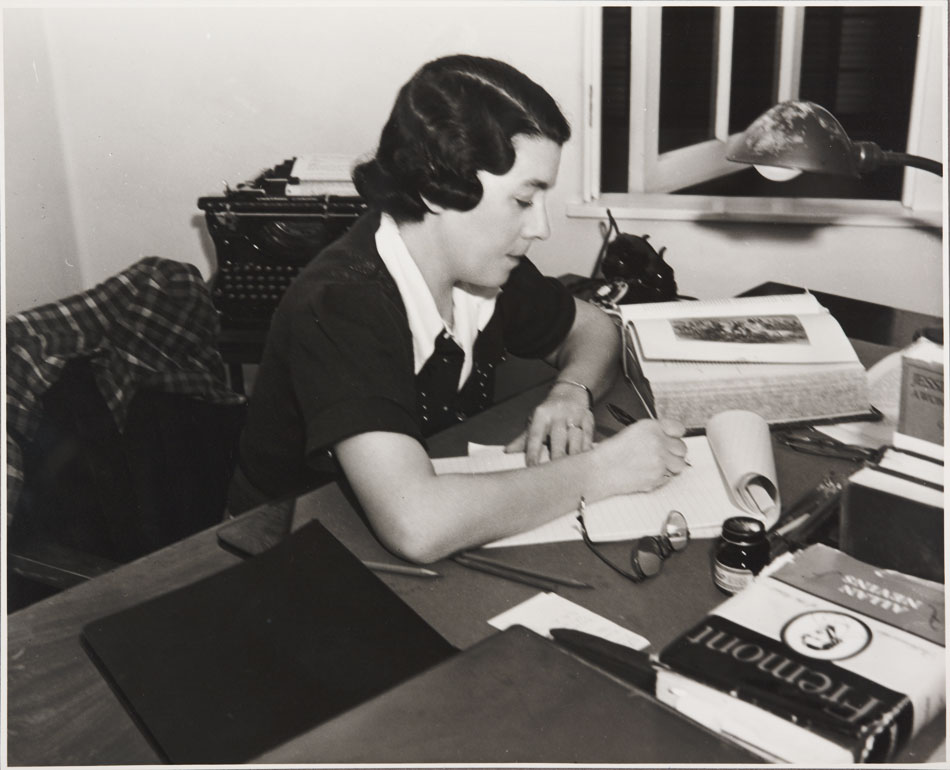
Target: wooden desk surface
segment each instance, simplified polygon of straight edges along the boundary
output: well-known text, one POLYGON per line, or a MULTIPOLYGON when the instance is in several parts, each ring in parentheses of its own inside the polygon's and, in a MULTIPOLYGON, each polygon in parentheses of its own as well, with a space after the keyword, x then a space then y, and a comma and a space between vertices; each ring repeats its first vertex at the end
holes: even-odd
MULTIPOLYGON (((239 558, 219 547, 213 528, 11 615, 8 620, 8 764, 17 765, 153 764, 161 761, 82 648, 78 634, 86 623, 207 576, 237 562, 239 558)), ((595 590, 562 589, 566 597, 647 637, 655 647, 662 646, 725 597, 711 583, 709 540, 699 540, 667 562, 660 576, 636 586, 611 572, 577 541, 500 550, 497 556, 546 570, 554 569, 593 584, 595 590)), ((493 632, 486 619, 534 595, 534 589, 463 568, 446 560, 435 566, 444 576, 436 581, 382 574, 383 580, 453 644, 464 649, 493 632)), ((333 484, 298 499, 294 527, 316 517, 361 559, 392 560, 360 519, 342 487, 333 484)), ((547 388, 542 384, 442 434, 432 442, 433 455, 463 453, 467 440, 498 444, 515 435, 532 405, 542 398, 547 388)), ((791 501, 812 486, 831 466, 846 475, 851 466, 843 461, 829 461, 795 453, 776 446, 776 462, 783 499, 791 501)), ((899 758, 903 763, 943 758, 944 726, 938 717, 899 758)), ((856 346, 867 364, 887 352, 887 348, 856 346)), ((604 548, 618 559, 625 559, 630 544, 611 543, 604 548)), ((598 421, 607 432, 617 426, 607 414, 601 414, 598 421)), ((622 387, 609 397, 631 406, 622 387)))

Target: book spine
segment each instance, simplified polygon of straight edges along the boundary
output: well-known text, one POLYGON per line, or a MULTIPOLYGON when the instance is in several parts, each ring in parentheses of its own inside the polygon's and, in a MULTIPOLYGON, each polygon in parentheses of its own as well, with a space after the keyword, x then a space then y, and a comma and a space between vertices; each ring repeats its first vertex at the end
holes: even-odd
POLYGON ((888 758, 909 736, 913 725, 913 706, 907 696, 829 662, 800 655, 781 642, 720 616, 711 615, 663 650, 659 662, 678 672, 772 713, 847 749, 857 761, 888 758))

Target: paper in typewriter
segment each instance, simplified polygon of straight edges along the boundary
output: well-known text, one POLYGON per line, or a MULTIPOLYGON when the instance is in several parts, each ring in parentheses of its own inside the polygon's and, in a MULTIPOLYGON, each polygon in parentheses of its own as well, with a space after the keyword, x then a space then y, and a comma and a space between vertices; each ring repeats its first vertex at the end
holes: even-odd
MULTIPOLYGON (((670 510, 679 510, 686 517, 692 537, 705 538, 718 536, 724 519, 738 515, 756 515, 765 520, 765 516, 747 508, 731 495, 706 436, 685 438, 690 466, 663 486, 653 491, 611 497, 588 504, 585 520, 590 537, 596 541, 624 540, 659 534, 670 510)), ((432 460, 437 473, 475 473, 509 470, 526 467, 523 453, 505 454, 502 448, 479 447, 466 456, 432 460)), ((492 542, 485 547, 499 547, 576 540, 581 539, 576 510, 537 528, 492 542)), ((740 452, 735 460, 728 459, 726 464, 730 469, 741 468, 743 463, 749 463, 755 474, 772 462, 771 478, 774 484, 774 463, 770 442, 762 451, 768 451, 768 458, 746 457, 740 452)), ((720 450, 734 456, 746 439, 741 435, 729 442, 722 442, 720 450)))
POLYGON ((291 176, 295 181, 286 185, 285 192, 288 197, 326 195, 354 196, 358 194, 351 180, 351 168, 355 161, 352 156, 339 154, 321 154, 296 158, 291 171, 291 176))

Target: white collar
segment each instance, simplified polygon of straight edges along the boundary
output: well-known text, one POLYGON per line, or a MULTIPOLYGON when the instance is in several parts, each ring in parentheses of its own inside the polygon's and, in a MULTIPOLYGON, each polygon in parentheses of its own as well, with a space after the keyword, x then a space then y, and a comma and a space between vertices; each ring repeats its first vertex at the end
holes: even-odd
POLYGON ((448 328, 439 312, 435 301, 422 274, 407 248, 392 217, 385 213, 380 216, 380 224, 375 236, 376 247, 383 262, 395 281, 406 309, 414 349, 414 372, 418 373, 433 353, 436 338, 445 331, 459 345, 465 356, 459 383, 460 389, 471 372, 475 339, 493 316, 498 290, 487 296, 454 285, 452 292, 454 328, 448 328))

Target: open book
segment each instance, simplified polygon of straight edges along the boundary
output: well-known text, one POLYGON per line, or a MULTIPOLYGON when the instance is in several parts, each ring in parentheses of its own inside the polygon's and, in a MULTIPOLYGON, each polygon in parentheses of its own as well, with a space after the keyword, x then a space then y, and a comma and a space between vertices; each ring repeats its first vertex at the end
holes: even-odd
POLYGON ((771 423, 853 418, 871 413, 865 369, 836 320, 810 293, 729 299, 624 305, 621 309, 624 326, 624 363, 627 376, 650 415, 679 419, 690 430, 703 430, 709 417, 719 412, 734 409, 752 410, 771 423))
MULTIPOLYGON (((780 506, 773 453, 766 423, 748 411, 718 415, 715 427, 708 435, 686 438, 690 466, 659 489, 648 492, 614 496, 587 504, 585 521, 590 537, 596 541, 624 540, 659 534, 670 510, 679 510, 685 517, 692 536, 698 538, 719 536, 724 519, 740 515, 757 517, 769 526, 777 520, 780 506)), ((512 470, 526 467, 524 453, 505 454, 502 447, 472 446, 467 456, 433 459, 436 473, 478 473, 512 470)), ((490 543, 487 547, 522 545, 581 539, 576 510, 537 528, 490 543)))

